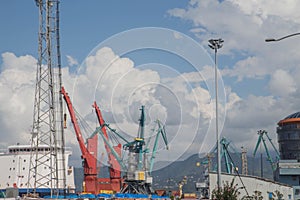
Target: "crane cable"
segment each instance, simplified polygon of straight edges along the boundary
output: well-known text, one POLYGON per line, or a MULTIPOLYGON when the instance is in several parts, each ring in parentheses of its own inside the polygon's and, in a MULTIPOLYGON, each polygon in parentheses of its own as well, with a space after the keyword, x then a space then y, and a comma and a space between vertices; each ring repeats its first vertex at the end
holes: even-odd
POLYGON ((75 114, 78 119, 77 119, 79 124, 81 125, 79 126, 83 129, 82 134, 84 134, 84 138, 88 138, 89 137, 88 133, 92 133, 93 131, 89 124, 87 122, 84 118, 85 117, 82 117, 78 111, 74 108, 74 110, 75 114))
MULTIPOLYGON (((234 171, 238 174, 237 175, 239 178, 242 184, 244 190, 246 191, 247 197, 249 197, 249 194, 241 177, 237 169, 235 168, 234 167, 234 171)), ((225 149, 227 151, 229 158, 234 165, 235 166, 235 164, 226 146, 225 149)))

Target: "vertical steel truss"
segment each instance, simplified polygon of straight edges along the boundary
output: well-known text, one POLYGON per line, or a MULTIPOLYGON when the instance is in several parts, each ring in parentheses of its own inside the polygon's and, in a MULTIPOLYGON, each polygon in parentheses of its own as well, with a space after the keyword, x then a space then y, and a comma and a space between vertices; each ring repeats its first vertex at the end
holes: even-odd
POLYGON ((243 146, 242 148, 242 174, 244 175, 248 175, 248 170, 247 155, 247 151, 243 146))
POLYGON ((36 77, 36 83, 34 109, 32 133, 32 139, 31 144, 33 149, 31 153, 29 175, 27 186, 33 191, 28 190, 28 192, 37 193, 39 188, 45 189, 49 189, 51 195, 56 195, 60 192, 65 192, 66 186, 66 178, 64 146, 63 122, 62 97, 60 93, 61 84, 61 69, 59 35, 59 0, 35 0, 39 10, 38 58, 36 77), (47 150, 40 151, 43 148, 47 148, 47 150))

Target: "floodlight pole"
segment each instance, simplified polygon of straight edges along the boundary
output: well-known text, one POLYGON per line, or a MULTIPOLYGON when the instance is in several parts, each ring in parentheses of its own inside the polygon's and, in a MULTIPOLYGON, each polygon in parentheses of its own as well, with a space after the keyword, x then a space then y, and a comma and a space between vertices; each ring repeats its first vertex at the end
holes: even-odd
POLYGON ((218 188, 221 188, 221 166, 220 147, 219 137, 218 122, 218 86, 217 65, 217 52, 223 45, 221 44, 225 41, 221 39, 210 39, 209 42, 208 46, 212 49, 214 50, 215 54, 214 62, 215 66, 215 89, 216 107, 216 136, 217 154, 217 182, 218 188))

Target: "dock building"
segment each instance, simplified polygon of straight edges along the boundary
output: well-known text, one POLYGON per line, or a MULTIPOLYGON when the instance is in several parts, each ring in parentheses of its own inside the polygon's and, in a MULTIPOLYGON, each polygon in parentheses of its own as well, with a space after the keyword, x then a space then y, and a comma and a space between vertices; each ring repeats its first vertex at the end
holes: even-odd
POLYGON ((276 181, 290 185, 292 185, 294 190, 294 199, 300 199, 300 112, 296 112, 279 121, 277 124, 278 125, 277 130, 277 135, 279 147, 280 157, 275 174, 275 181, 276 181))

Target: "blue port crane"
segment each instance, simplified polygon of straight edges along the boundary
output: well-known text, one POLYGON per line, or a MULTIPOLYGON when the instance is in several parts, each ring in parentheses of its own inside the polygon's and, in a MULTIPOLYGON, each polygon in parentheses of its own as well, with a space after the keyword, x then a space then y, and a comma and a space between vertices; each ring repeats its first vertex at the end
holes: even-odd
POLYGON ((260 144, 263 143, 263 145, 265 149, 267 155, 267 159, 271 165, 273 171, 277 170, 276 169, 276 165, 279 160, 280 160, 280 156, 279 153, 268 134, 267 131, 263 130, 260 130, 256 133, 259 135, 256 146, 253 153, 253 157, 255 157, 257 150, 260 144), (265 137, 267 137, 268 141, 270 142, 272 146, 275 151, 276 155, 275 161, 274 162, 270 154, 267 146, 265 137))

